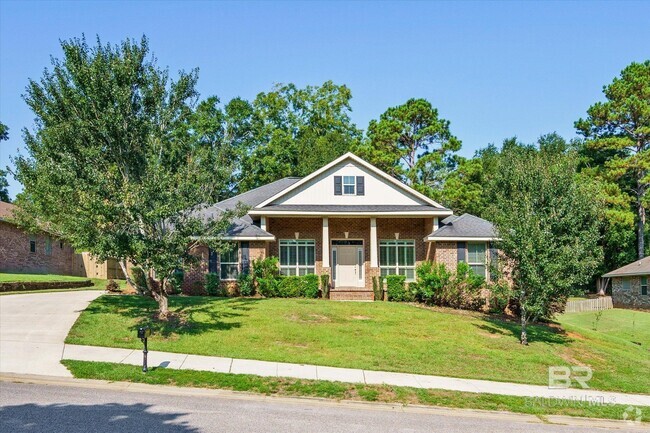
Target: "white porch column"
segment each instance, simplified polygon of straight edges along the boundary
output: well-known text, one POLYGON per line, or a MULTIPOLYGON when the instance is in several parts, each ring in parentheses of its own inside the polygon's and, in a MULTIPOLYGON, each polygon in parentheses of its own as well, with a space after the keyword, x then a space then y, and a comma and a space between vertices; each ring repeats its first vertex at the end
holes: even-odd
POLYGON ((439 217, 434 217, 433 220, 433 231, 436 231, 439 227, 439 217))
POLYGON ((377 225, 376 218, 370 218, 370 266, 374 268, 378 267, 378 252, 377 229, 377 225))
POLYGON ((266 231, 267 225, 266 217, 262 216, 260 219, 260 228, 265 231, 266 231))
POLYGON ((330 267, 329 238, 329 226, 327 217, 323 217, 322 222, 322 267, 326 268, 330 267))

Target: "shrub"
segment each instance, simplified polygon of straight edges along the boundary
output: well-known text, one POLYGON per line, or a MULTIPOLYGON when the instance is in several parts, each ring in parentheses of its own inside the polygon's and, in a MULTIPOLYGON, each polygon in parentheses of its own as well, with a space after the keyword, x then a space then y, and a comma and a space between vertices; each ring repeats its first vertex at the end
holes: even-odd
POLYGON ((485 304, 485 291, 487 287, 484 278, 474 273, 470 266, 464 262, 458 262, 456 272, 449 272, 443 264, 434 264, 426 262, 418 266, 417 271, 418 281, 417 286, 417 298, 424 303, 461 309, 480 310, 485 304))
POLYGON ((255 282, 256 282, 256 292, 265 297, 275 297, 279 296, 279 288, 280 282, 279 278, 270 277, 268 278, 257 278, 255 282))
POLYGON ((251 296, 255 293, 252 276, 248 273, 241 273, 238 278, 238 284, 241 297, 242 296, 251 296))
POLYGON ((111 279, 107 282, 106 286, 106 290, 109 292, 116 293, 120 293, 122 290, 119 285, 115 280, 111 279))
POLYGON ((443 263, 438 263, 424 262, 416 268, 417 281, 418 281, 414 288, 416 289, 416 297, 418 301, 426 303, 431 303, 435 304, 436 296, 440 294, 443 289, 448 285, 452 274, 448 271, 443 263))
POLYGON ((205 288, 209 296, 225 296, 225 294, 221 287, 219 275, 216 273, 207 273, 205 277, 205 288))
POLYGON ((330 290, 329 283, 329 278, 330 278, 329 274, 322 274, 320 277, 322 298, 327 299, 329 298, 329 288, 330 290))
POLYGON ((184 278, 184 274, 183 270, 177 269, 173 273, 169 280, 166 286, 166 290, 168 294, 177 294, 181 292, 184 278))
POLYGON ((278 287, 278 292, 277 296, 284 298, 295 298, 301 296, 301 292, 303 281, 303 277, 297 276, 286 276, 280 280, 278 287))
POLYGON ((145 273, 141 267, 135 266, 130 269, 131 278, 136 285, 136 289, 139 294, 144 294, 148 291, 147 286, 147 277, 145 273))
POLYGON ((314 274, 309 274, 302 277, 303 283, 301 289, 301 296, 307 298, 318 298, 319 290, 319 277, 314 274))
POLYGON ((265 297, 275 297, 279 295, 279 285, 280 281, 279 266, 278 267, 279 262, 277 257, 269 257, 259 260, 253 260, 251 268, 252 281, 255 292, 265 297))
POLYGON ((405 281, 406 277, 402 275, 386 275, 387 291, 388 301, 392 301, 397 302, 407 301, 408 296, 405 281))
POLYGON ((205 285, 203 281, 195 281, 188 287, 184 287, 183 293, 189 296, 206 296, 209 294, 206 290, 205 285))
POLYGON ((374 301, 382 301, 383 299, 383 288, 382 286, 380 277, 376 276, 373 276, 372 279, 373 288, 374 296, 374 301))

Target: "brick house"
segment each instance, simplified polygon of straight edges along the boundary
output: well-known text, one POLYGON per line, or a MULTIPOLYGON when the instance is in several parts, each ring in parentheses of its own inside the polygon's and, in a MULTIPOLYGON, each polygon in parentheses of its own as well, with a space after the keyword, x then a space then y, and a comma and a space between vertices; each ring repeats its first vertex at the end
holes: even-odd
POLYGON ((224 237, 234 243, 231 252, 219 255, 205 247, 195 250, 202 260, 198 267, 186 273, 184 288, 203 280, 205 272, 217 272, 226 285, 235 291, 238 274, 248 271, 251 260, 272 256, 279 257, 281 273, 285 275, 329 274, 332 286, 331 295, 332 299, 372 299, 372 277, 399 274, 406 276, 407 281, 414 281, 416 265, 424 261, 442 262, 453 271, 459 261, 465 261, 478 273, 490 278, 488 270, 490 259, 497 256, 490 243, 497 239, 492 224, 470 214, 455 216, 452 211, 418 192, 351 153, 348 153, 304 178, 285 178, 220 202, 201 210, 199 214, 206 218, 241 204, 249 207, 248 214, 234 222, 224 237))
POLYGON ((650 256, 629 264, 603 275, 604 279, 611 279, 612 285, 612 301, 615 306, 639 308, 650 309, 650 297, 648 289, 648 284, 650 277, 650 256))

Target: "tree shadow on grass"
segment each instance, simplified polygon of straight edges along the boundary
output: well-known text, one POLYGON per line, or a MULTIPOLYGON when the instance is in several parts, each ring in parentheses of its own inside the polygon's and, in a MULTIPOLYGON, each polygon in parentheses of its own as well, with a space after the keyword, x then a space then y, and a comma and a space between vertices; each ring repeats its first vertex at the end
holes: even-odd
POLYGON ((134 295, 124 296, 104 296, 94 301, 86 310, 89 314, 116 314, 137 320, 130 328, 134 336, 137 329, 144 326, 151 327, 152 333, 168 338, 171 334, 194 335, 215 331, 225 331, 241 327, 241 322, 236 318, 244 316, 255 307, 255 304, 265 300, 256 298, 219 298, 170 296, 170 309, 172 313, 167 320, 160 320, 157 316, 157 303, 150 298, 134 295))
POLYGON ((80 405, 70 404, 51 404, 47 405, 29 404, 10 406, 4 406, 0 408, 0 432, 24 432, 79 433, 93 432, 98 433, 129 432, 182 433, 197 433, 201 430, 178 419, 189 414, 186 413, 150 411, 153 405, 141 404, 128 404, 109 403, 105 404, 80 405))
MULTIPOLYGON (((527 326, 528 339, 530 343, 542 342, 543 343, 565 345, 572 341, 563 329, 543 324, 536 324, 527 326)), ((521 327, 519 323, 503 319, 498 317, 490 316, 483 318, 484 324, 474 325, 480 329, 493 335, 513 336, 519 341, 521 333, 521 327)))

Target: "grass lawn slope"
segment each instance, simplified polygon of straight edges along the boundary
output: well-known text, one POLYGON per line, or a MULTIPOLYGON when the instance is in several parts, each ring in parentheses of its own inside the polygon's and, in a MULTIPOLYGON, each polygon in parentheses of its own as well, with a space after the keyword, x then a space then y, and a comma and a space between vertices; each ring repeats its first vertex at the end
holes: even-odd
MULTIPOLYGON (((522 347, 518 342, 519 329, 516 324, 478 313, 422 308, 406 304, 378 302, 372 303, 337 302, 296 299, 223 299, 192 297, 171 297, 170 308, 178 314, 169 324, 162 324, 153 320, 157 305, 151 300, 135 296, 102 296, 93 302, 81 315, 69 333, 66 343, 129 348, 142 348, 135 332, 138 326, 151 325, 154 332, 149 345, 150 350, 264 360, 438 375, 545 385, 548 381, 548 366, 588 365, 594 370, 589 386, 596 389, 650 394, 650 354, 648 345, 639 345, 606 331, 601 317, 601 330, 595 331, 568 323, 566 332, 559 326, 531 326, 529 332, 530 346, 522 347)), ((638 328, 640 342, 647 341, 650 327, 638 328)), ((563 323, 571 316, 562 316, 563 323)))

